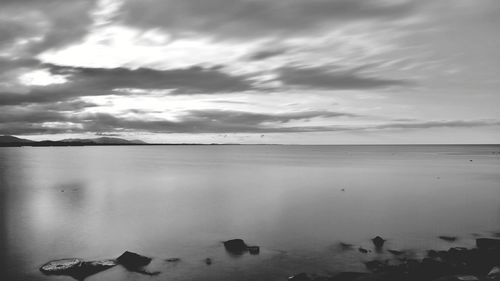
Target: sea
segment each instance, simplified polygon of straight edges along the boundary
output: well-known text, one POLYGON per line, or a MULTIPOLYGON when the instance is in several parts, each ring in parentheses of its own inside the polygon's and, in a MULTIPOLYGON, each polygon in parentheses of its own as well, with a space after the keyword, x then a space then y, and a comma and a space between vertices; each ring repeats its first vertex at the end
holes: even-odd
POLYGON ((154 259, 146 270, 157 274, 152 276, 130 271, 118 266, 91 276, 84 280, 286 280, 289 276, 302 272, 328 274, 344 271, 366 271, 364 263, 370 260, 391 258, 390 250, 404 251, 417 258, 422 256, 430 249, 447 249, 451 247, 473 247, 476 237, 494 237, 500 235, 500 145, 320 145, 167 145, 161 146, 16 147, 0 149, 0 262, 4 268, 1 280, 75 280, 65 276, 48 276, 41 273, 38 267, 51 260, 69 258, 92 260, 115 258, 128 250, 154 259), (249 245, 260 246, 260 254, 234 255, 226 251, 222 242, 234 238, 242 239, 249 245), (387 239, 382 251, 375 250, 371 240, 375 235, 387 239), (455 241, 442 240, 439 236, 457 237, 455 241))

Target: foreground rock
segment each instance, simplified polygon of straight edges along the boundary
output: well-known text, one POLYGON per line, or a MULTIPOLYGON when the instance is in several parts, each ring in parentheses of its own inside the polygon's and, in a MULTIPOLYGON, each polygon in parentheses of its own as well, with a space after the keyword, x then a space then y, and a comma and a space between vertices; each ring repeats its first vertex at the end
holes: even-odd
POLYGON ((242 254, 247 251, 247 247, 248 247, 245 242, 241 239, 233 239, 223 242, 223 243, 226 250, 227 251, 233 254, 242 254))
POLYGON ((256 255, 260 253, 260 247, 258 246, 249 246, 241 239, 234 239, 223 242, 225 248, 228 253, 235 255, 241 255, 248 251, 251 255, 256 255))
POLYGON ((478 238, 480 239, 476 239, 476 245, 478 249, 483 250, 489 250, 500 249, 500 239, 482 238, 478 238))
POLYGON ((414 258, 399 251, 390 251, 397 258, 381 259, 385 256, 378 256, 378 259, 366 262, 365 264, 367 268, 371 273, 345 273, 337 275, 327 276, 319 276, 303 273, 289 277, 289 280, 298 281, 414 281, 500 281, 500 239, 481 238, 476 240, 477 248, 468 249, 468 248, 457 247, 451 248, 446 251, 441 251, 429 250, 425 258, 421 259, 414 258))
POLYGON ((132 252, 126 251, 121 256, 117 258, 118 263, 125 267, 127 270, 151 276, 157 275, 161 272, 152 272, 146 271, 143 267, 149 264, 152 260, 151 258, 137 254, 132 252))
POLYGON ((376 236, 376 237, 372 239, 372 241, 376 249, 381 249, 383 246, 386 240, 379 236, 376 236))
POLYGON ((63 275, 70 276, 78 280, 83 280, 88 277, 95 274, 108 269, 117 265, 117 261, 113 260, 87 261, 85 261, 75 258, 70 259, 65 259, 52 261, 47 263, 40 268, 40 271, 48 275, 63 275))
POLYGON ((147 265, 151 262, 152 259, 132 252, 127 251, 117 258, 117 261, 122 265, 128 269, 135 269, 143 267, 147 265))

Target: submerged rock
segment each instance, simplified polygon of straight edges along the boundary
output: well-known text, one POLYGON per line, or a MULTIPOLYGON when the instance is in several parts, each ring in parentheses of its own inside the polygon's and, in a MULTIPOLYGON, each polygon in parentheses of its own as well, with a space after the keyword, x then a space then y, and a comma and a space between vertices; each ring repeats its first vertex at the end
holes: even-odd
POLYGON ((380 237, 381 236, 376 236, 376 237, 372 239, 372 241, 376 248, 380 249, 381 248, 382 248, 386 240, 380 237))
POLYGON ((117 261, 126 268, 130 270, 135 270, 147 265, 151 262, 152 259, 132 252, 127 251, 117 258, 117 261))
POLYGON ((210 258, 206 258, 204 261, 206 265, 211 265, 212 263, 212 259, 210 258))
POLYGON ((449 242, 453 242, 457 240, 457 237, 453 236, 438 236, 439 239, 449 242))
POLYGON ((247 251, 248 246, 245 243, 242 239, 233 239, 223 242, 223 243, 226 250, 227 251, 233 254, 239 255, 242 254, 247 251))

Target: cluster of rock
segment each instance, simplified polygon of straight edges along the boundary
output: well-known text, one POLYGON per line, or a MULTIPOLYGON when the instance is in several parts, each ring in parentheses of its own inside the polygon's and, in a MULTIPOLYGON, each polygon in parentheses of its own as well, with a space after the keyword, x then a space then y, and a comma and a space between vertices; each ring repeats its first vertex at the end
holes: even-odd
POLYGON ((108 269, 120 264, 128 270, 155 276, 155 273, 151 273, 144 270, 143 267, 149 264, 152 259, 132 252, 127 251, 115 259, 110 259, 94 261, 84 261, 77 258, 63 259, 51 261, 40 267, 40 271, 48 275, 65 275, 70 276, 78 280, 83 280, 92 275, 108 269))
POLYGON ((470 249, 458 247, 451 248, 447 251, 439 251, 431 250, 427 252, 427 256, 421 260, 402 257, 395 260, 374 260, 366 263, 366 267, 372 273, 345 272, 332 276, 318 276, 313 274, 301 273, 293 276, 288 279, 291 281, 487 281, 500 280, 500 239, 480 238, 476 240, 476 248, 470 249))
MULTIPOLYGON (((153 272, 147 271, 144 267, 150 264, 152 260, 152 258, 140 255, 136 253, 126 251, 116 259, 110 259, 94 261, 85 261, 78 258, 74 258, 55 260, 48 262, 40 267, 41 272, 48 275, 63 275, 70 276, 78 280, 83 280, 92 275, 113 267, 119 265, 130 271, 153 276, 158 274, 161 272, 153 272)), ((253 255, 259 254, 261 248, 257 246, 249 246, 241 239, 233 239, 223 242, 226 251, 233 255, 240 255, 248 252, 253 255)), ((181 258, 170 258, 164 260, 167 262, 179 262, 181 258)), ((207 258, 203 261, 208 265, 212 264, 212 258, 207 258)))

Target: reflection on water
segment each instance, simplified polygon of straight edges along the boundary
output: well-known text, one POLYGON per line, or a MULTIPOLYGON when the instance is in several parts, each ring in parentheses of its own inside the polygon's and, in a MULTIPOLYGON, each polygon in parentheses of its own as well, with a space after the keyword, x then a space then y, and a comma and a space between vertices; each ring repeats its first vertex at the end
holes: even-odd
POLYGON ((342 270, 363 270, 361 261, 376 252, 364 255, 356 251, 343 251, 337 247, 340 241, 372 249, 370 238, 379 235, 387 239, 386 247, 401 249, 445 248, 454 245, 438 239, 437 235, 459 235, 456 245, 470 246, 473 240, 471 233, 500 230, 500 165, 499 146, 152 146, 134 147, 0 148, 0 255, 11 279, 36 280, 55 280, 38 272, 38 267, 48 260, 71 257, 90 259, 118 257, 126 249, 157 258, 150 267, 163 272, 157 277, 138 276, 117 267, 91 277, 86 280, 165 280, 280 280, 297 271, 342 270), (225 252, 220 241, 240 237, 251 244, 261 246, 260 255, 232 256, 225 252), (163 259, 181 257, 181 262, 169 263, 163 259), (212 258, 212 265, 205 265, 205 258, 212 258))

